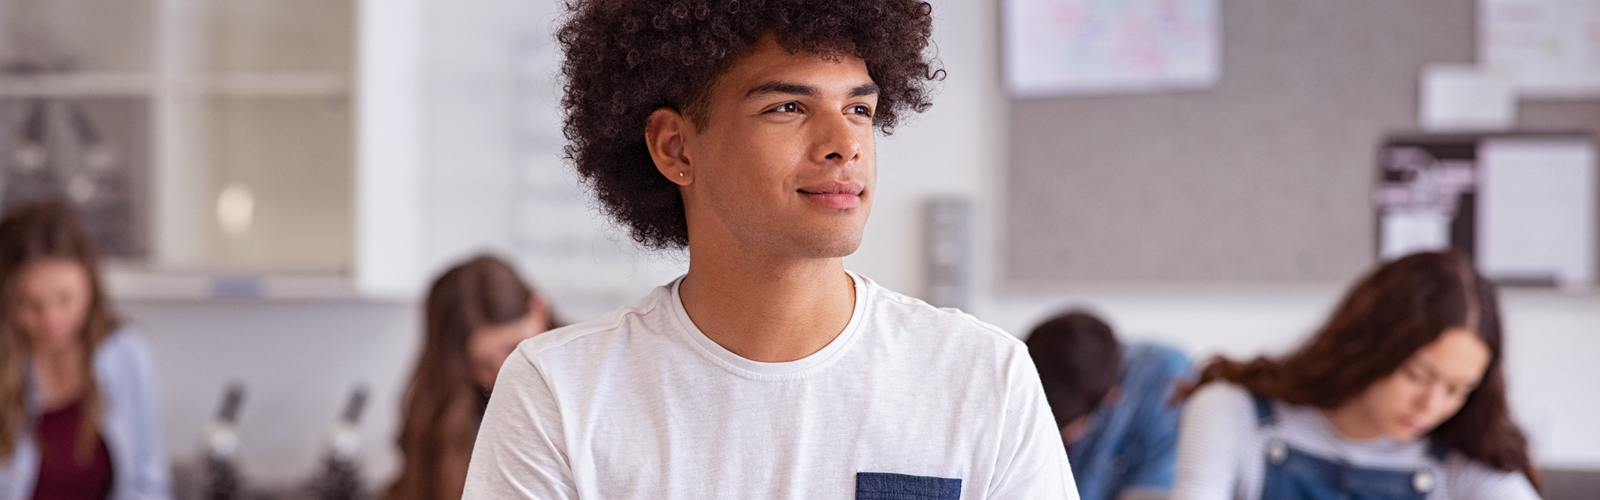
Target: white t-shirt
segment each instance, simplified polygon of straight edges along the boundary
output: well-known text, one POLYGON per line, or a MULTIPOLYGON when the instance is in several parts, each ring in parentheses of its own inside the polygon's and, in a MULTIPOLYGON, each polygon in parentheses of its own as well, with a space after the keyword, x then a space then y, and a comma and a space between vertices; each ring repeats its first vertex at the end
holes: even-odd
POLYGON ((1264 480, 1267 442, 1275 438, 1290 447, 1315 456, 1361 467, 1400 470, 1430 470, 1439 481, 1427 498, 1431 500, 1535 500, 1539 497, 1523 474, 1493 469, 1452 450, 1440 464, 1429 455, 1427 441, 1399 442, 1385 437, 1357 443, 1342 438, 1318 409, 1272 401, 1275 424, 1267 428, 1260 427, 1251 394, 1238 385, 1225 382, 1212 382, 1199 389, 1187 402, 1181 424, 1175 485, 1169 497, 1173 500, 1251 500, 1260 498, 1264 480))
POLYGON ((503 366, 478 436, 465 488, 465 498, 618 499, 750 499, 949 498, 957 478, 960 499, 1077 499, 1062 441, 1047 407, 1036 371, 1023 344, 1004 332, 957 311, 937 309, 852 274, 857 295, 850 323, 828 346, 801 360, 779 363, 753 362, 724 349, 700 332, 685 313, 677 292, 679 280, 630 305, 592 321, 541 334, 522 343, 503 366), (886 473, 864 477, 861 488, 902 491, 901 496, 857 496, 857 473, 886 473))

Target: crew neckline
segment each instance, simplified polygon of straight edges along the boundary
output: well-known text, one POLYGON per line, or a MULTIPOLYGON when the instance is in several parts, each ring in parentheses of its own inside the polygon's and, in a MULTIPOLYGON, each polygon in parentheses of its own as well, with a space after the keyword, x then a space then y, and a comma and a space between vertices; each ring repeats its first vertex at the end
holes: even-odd
POLYGON ((870 287, 864 278, 847 270, 847 275, 851 279, 855 294, 852 314, 846 326, 836 337, 820 350, 798 360, 782 362, 765 362, 750 360, 728 350, 705 335, 690 319, 682 303, 680 287, 685 275, 678 278, 670 286, 670 303, 672 312, 678 321, 678 330, 715 364, 739 376, 760 380, 785 380, 804 377, 828 365, 838 357, 857 337, 868 304, 870 287))
POLYGON ((1359 450, 1371 452, 1391 452, 1412 449, 1425 449, 1427 445, 1427 438, 1423 437, 1413 440, 1399 440, 1385 434, 1365 439, 1355 439, 1344 435, 1324 412, 1317 408, 1292 405, 1285 406, 1292 406, 1291 411, 1297 411, 1311 424, 1312 428, 1338 447, 1345 450, 1359 450))

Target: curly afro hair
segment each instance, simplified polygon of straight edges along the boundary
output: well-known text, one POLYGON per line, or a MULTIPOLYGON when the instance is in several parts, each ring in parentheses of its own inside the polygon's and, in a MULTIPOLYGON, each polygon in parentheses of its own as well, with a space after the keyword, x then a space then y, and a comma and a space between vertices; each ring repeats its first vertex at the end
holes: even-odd
POLYGON ((769 33, 785 49, 827 57, 856 56, 864 61, 871 78, 880 88, 873 124, 885 134, 891 134, 902 111, 924 112, 931 104, 931 82, 944 77, 936 59, 924 55, 932 29, 931 5, 919 0, 573 0, 567 5, 568 17, 556 35, 567 56, 563 64, 566 155, 598 200, 604 212, 628 229, 633 240, 650 249, 686 248, 688 239, 685 209, 678 187, 657 172, 643 136, 649 114, 663 106, 683 112, 698 127, 703 127, 707 97, 713 80, 736 58, 769 33))

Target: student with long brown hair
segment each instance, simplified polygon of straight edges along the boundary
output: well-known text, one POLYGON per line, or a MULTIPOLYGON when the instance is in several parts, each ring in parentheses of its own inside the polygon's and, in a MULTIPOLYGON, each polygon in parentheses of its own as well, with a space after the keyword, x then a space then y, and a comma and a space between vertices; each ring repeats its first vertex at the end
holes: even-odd
POLYGON ((425 335, 420 357, 404 403, 404 419, 400 443, 404 463, 399 477, 386 492, 387 499, 460 499, 479 423, 501 365, 521 341, 558 326, 546 301, 523 282, 509 264, 491 256, 479 256, 449 269, 433 283, 426 301, 425 335))
POLYGON ((0 455, 0 498, 103 499, 170 498, 170 476, 158 429, 157 384, 148 347, 138 335, 120 326, 103 289, 95 247, 79 219, 66 204, 51 201, 15 207, 0 220, 0 455))
POLYGON ((1503 334, 1495 288, 1476 272, 1467 257, 1457 253, 1420 253, 1383 265, 1359 281, 1343 298, 1328 321, 1307 343, 1283 357, 1258 357, 1245 363, 1217 357, 1204 366, 1197 383, 1186 392, 1188 402, 1182 422, 1174 500, 1219 499, 1348 499, 1513 500, 1536 499, 1537 474, 1531 462, 1524 436, 1509 414, 1503 370, 1503 334))

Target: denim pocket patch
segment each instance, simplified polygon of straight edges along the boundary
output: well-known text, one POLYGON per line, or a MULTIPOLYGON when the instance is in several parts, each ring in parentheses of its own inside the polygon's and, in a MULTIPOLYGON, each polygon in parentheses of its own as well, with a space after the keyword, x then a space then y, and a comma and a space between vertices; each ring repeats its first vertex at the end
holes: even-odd
POLYGON ((919 476, 889 473, 858 472, 856 476, 856 500, 960 500, 961 479, 919 476))

